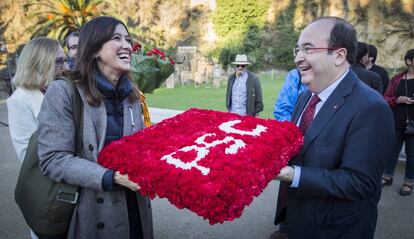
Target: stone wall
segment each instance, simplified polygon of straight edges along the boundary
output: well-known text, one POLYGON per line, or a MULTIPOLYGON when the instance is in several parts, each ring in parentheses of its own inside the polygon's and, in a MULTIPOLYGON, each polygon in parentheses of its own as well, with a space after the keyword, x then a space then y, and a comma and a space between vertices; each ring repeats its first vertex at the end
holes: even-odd
POLYGON ((177 54, 176 59, 178 59, 175 68, 175 73, 168 79, 166 84, 168 88, 173 88, 177 85, 183 85, 194 84, 196 87, 200 85, 210 85, 218 89, 225 78, 226 80, 225 73, 221 68, 220 64, 214 64, 213 60, 210 58, 203 57, 198 50, 196 46, 180 46, 177 50, 177 54))

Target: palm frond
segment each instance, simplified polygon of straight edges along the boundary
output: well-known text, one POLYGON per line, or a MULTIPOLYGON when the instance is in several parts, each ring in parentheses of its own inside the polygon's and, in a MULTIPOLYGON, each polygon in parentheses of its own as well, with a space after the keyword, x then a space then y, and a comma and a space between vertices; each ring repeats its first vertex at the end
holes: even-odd
POLYGON ((78 29, 89 20, 98 15, 97 6, 103 3, 109 3, 105 0, 46 0, 43 2, 33 1, 28 2, 25 6, 30 7, 37 7, 37 11, 31 13, 28 17, 38 19, 35 25, 29 28, 33 35, 45 34, 56 37, 60 39, 66 35, 70 31, 74 29, 78 29))

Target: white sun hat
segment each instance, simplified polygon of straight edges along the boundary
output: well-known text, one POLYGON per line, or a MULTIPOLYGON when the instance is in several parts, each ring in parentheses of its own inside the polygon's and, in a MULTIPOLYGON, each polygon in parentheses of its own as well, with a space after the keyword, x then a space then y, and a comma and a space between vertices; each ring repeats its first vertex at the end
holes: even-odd
POLYGON ((241 54, 243 55, 238 55, 240 54, 236 55, 235 61, 230 64, 237 65, 247 65, 251 64, 247 59, 247 55, 241 54))

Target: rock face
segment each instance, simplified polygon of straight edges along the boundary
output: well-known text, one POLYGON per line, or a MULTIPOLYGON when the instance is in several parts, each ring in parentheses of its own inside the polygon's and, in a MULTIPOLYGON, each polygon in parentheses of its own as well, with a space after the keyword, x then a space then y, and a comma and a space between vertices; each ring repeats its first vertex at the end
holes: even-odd
MULTIPOLYGON (((414 48, 414 0, 380 0, 376 1, 364 0, 349 0, 345 1, 333 0, 275 0, 268 10, 268 20, 269 24, 277 20, 279 16, 285 12, 289 6, 294 5, 294 19, 292 23, 298 30, 302 28, 318 16, 327 15, 342 17, 354 24, 358 32, 360 40, 376 45, 379 51, 378 63, 389 68, 400 67, 404 65, 402 58, 407 49, 414 48)), ((217 38, 214 32, 214 27, 211 19, 215 9, 221 6, 214 0, 125 0, 121 1, 112 1, 112 7, 106 10, 126 22, 132 34, 141 41, 153 44, 166 49, 175 49, 179 46, 196 46, 202 55, 206 55, 214 48, 217 38)), ((5 67, 6 55, 12 56, 19 46, 30 40, 30 33, 25 30, 35 21, 29 21, 27 17, 30 12, 22 8, 29 0, 0 0, 0 40, 7 44, 7 52, 1 51, 0 56, 0 69, 5 67)))
POLYGON ((314 1, 298 0, 295 16, 295 26, 300 27, 305 25, 311 20, 319 16, 326 16, 330 15, 344 18, 354 25, 358 33, 359 40, 377 46, 378 50, 378 55, 377 62, 389 68, 397 68, 404 65, 403 58, 406 50, 414 48, 414 0, 392 0, 394 1, 384 0, 373 1, 367 0, 355 0, 341 1, 337 0, 325 1, 314 1))

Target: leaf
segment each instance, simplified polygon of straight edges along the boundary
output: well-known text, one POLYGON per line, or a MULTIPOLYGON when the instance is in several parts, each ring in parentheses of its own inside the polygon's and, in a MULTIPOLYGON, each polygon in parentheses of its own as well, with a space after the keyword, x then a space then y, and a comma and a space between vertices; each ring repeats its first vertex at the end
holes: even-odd
POLYGON ((136 54, 132 54, 131 69, 131 74, 133 82, 137 84, 141 91, 145 93, 152 93, 156 89, 160 87, 165 81, 174 71, 174 66, 171 65, 168 60, 170 58, 165 57, 166 60, 162 60, 154 56, 148 56, 136 54))

